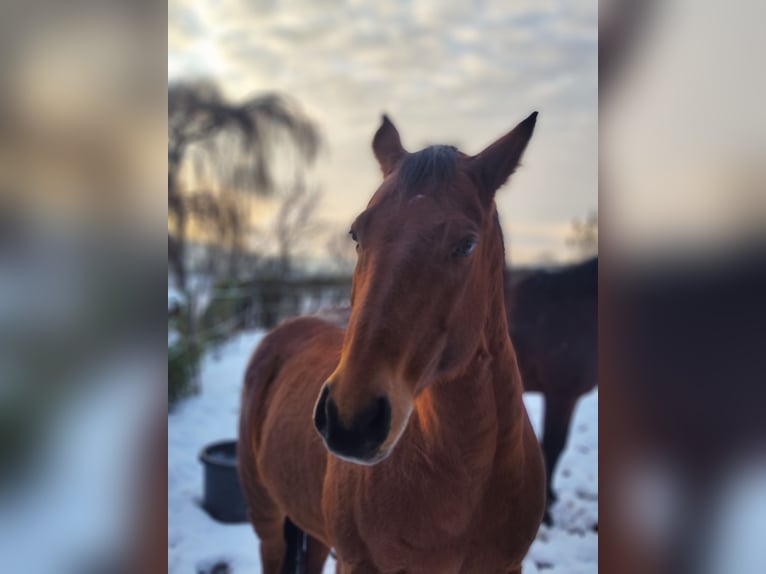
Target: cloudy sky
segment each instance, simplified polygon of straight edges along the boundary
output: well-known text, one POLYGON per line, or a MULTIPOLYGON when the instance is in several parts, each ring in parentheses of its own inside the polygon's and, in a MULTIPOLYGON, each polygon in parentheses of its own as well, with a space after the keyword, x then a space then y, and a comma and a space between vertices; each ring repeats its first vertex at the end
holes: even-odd
POLYGON ((322 215, 343 229, 363 207, 379 182, 379 171, 369 148, 382 111, 387 111, 401 132, 404 146, 413 151, 430 143, 450 143, 473 155, 536 109, 541 114, 522 167, 497 197, 506 236, 510 237, 510 258, 518 263, 533 261, 550 252, 560 260, 577 257, 564 243, 571 220, 597 208, 597 0, 490 0, 470 2, 396 0, 365 2, 358 0, 169 0, 168 79, 213 77, 230 97, 237 100, 262 91, 280 91, 295 98, 321 127, 329 148, 312 174, 312 180, 326 192, 322 215))

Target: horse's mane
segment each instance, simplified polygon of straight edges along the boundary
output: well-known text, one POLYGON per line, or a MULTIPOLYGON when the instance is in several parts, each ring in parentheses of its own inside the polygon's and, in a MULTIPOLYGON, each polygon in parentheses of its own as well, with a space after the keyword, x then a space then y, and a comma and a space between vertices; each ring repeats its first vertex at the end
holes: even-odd
POLYGON ((413 192, 427 182, 442 183, 453 176, 458 158, 458 151, 456 147, 448 145, 432 145, 408 156, 403 161, 399 168, 399 179, 407 192, 413 192))

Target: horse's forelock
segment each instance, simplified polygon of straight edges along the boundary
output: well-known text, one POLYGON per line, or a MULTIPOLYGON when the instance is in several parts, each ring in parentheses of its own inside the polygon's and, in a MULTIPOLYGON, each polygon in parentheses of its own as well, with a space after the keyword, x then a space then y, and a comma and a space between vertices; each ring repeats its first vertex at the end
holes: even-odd
POLYGON ((402 162, 398 171, 398 179, 406 194, 422 194, 422 186, 427 183, 443 183, 454 176, 459 152, 454 146, 444 145, 434 145, 407 156, 402 162))

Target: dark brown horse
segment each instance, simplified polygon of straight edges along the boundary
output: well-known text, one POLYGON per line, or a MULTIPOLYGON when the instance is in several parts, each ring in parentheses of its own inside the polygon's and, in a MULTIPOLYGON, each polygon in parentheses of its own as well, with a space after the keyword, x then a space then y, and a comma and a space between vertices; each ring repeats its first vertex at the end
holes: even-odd
POLYGON ((730 530, 721 530, 722 511, 730 502, 726 495, 733 477, 747 476, 764 456, 766 441, 766 344, 766 242, 711 252, 667 249, 663 256, 636 261, 615 260, 602 278, 601 363, 603 385, 599 428, 607 430, 600 445, 605 456, 598 472, 607 478, 605 513, 608 564, 627 574, 642 572, 685 574, 710 571, 709 560, 718 540, 732 536, 730 530), (639 519, 638 504, 646 505, 647 497, 636 495, 644 484, 655 484, 648 507, 662 499, 662 518, 647 522, 639 519))
POLYGON ((447 146, 433 146, 412 154, 404 150, 395 126, 385 117, 373 140, 373 148, 385 180, 352 225, 351 236, 357 244, 358 259, 353 279, 351 315, 347 331, 314 317, 285 322, 263 339, 246 370, 240 426, 240 472, 253 524, 260 540, 264 573, 282 574, 287 546, 283 532, 286 519, 308 534, 305 564, 307 573, 319 573, 331 547, 336 549, 340 573, 516 574, 542 520, 545 496, 543 456, 522 402, 522 385, 515 354, 508 334, 503 287, 504 244, 493 197, 516 167, 533 131, 537 113, 474 157, 447 146))
POLYGON ((548 504, 556 499, 552 486, 558 460, 567 442, 572 414, 579 397, 593 389, 597 384, 598 310, 598 258, 592 258, 581 263, 553 271, 539 271, 514 283, 506 280, 506 301, 511 337, 518 359, 525 391, 539 392, 543 394, 545 403, 542 444, 548 479, 548 504))

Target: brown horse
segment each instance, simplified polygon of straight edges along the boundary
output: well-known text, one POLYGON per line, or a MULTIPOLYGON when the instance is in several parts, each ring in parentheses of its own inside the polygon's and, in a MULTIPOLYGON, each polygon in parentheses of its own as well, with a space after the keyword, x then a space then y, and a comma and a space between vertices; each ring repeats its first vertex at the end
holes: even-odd
POLYGON ((260 539, 265 574, 281 574, 286 562, 285 520, 307 533, 306 573, 319 573, 331 547, 335 549, 342 574, 383 573, 520 573, 522 561, 537 532, 544 511, 545 477, 542 455, 522 401, 522 385, 515 353, 508 334, 503 288, 504 245, 493 196, 515 169, 534 129, 536 113, 476 156, 468 156, 449 146, 433 146, 412 154, 403 149, 397 130, 386 116, 373 141, 373 148, 385 180, 350 229, 359 255, 353 279, 351 317, 346 331, 317 318, 300 318, 284 323, 263 339, 246 370, 240 425, 240 472, 254 528, 260 539))
MULTIPOLYGON (((548 480, 548 505, 556 499, 552 486, 558 460, 567 442, 572 414, 579 398, 597 385, 598 309, 598 258, 592 258, 583 262, 553 271, 539 271, 514 283, 506 280, 506 302, 511 338, 517 354, 525 391, 543 393, 545 404, 542 444, 548 480)), ((551 523, 550 515, 546 513, 546 522, 551 523)))

